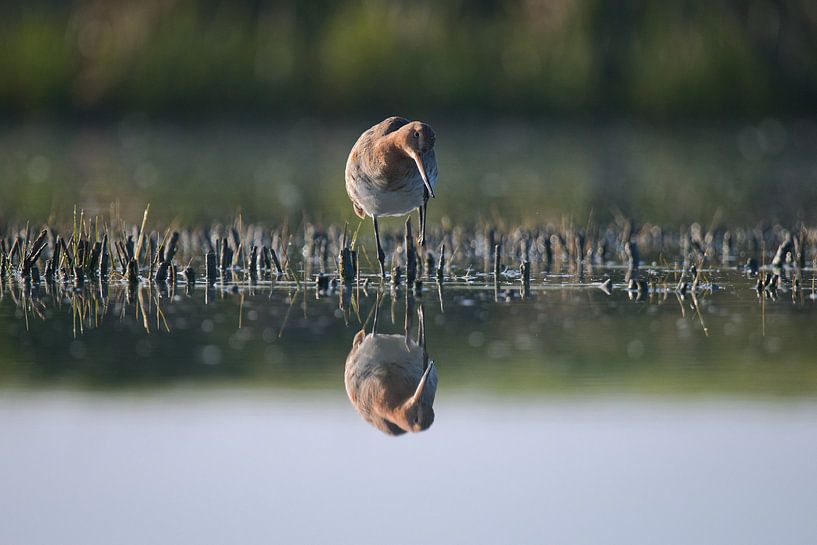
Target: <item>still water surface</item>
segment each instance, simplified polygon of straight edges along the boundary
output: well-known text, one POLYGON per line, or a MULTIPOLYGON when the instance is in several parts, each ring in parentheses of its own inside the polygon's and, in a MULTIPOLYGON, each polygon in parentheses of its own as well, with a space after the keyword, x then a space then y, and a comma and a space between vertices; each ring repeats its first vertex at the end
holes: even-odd
POLYGON ((817 539, 813 507, 817 501, 817 478, 813 470, 817 444, 817 405, 806 401, 781 403, 713 400, 543 398, 526 402, 440 394, 437 420, 431 430, 412 437, 390 438, 363 423, 340 394, 304 395, 273 391, 171 392, 139 396, 5 395, 0 403, 0 424, 7 438, 0 444, 0 508, 5 515, 0 537, 6 543, 306 543, 588 543, 810 544, 817 539))
POLYGON ((594 542, 665 543, 813 543, 816 539, 817 474, 812 470, 817 448, 817 351, 811 339, 817 304, 810 290, 758 297, 751 279, 736 271, 706 271, 716 290, 692 297, 659 292, 640 298, 622 288, 623 271, 612 269, 582 281, 557 275, 535 278, 532 295, 523 299, 517 286, 507 283, 498 292, 479 284, 451 283, 440 293, 431 281, 420 296, 374 289, 320 296, 291 284, 163 290, 147 286, 131 291, 117 285, 75 292, 51 286, 5 286, 0 301, 0 384, 0 426, 7 440, 0 442, 0 511, 7 513, 0 534, 3 543, 143 543, 157 539, 177 543, 262 542, 403 543, 594 542), (433 425, 425 432, 393 438, 363 420, 345 395, 344 368, 357 332, 398 335, 424 348, 438 375, 433 425), (614 279, 610 295, 594 284, 607 274, 614 279))
MULTIPOLYGON (((688 544, 817 543, 817 394, 817 343, 813 342, 817 305, 811 289, 814 270, 804 271, 802 292, 757 298, 753 280, 734 270, 705 272, 718 289, 691 297, 662 292, 640 297, 623 289, 624 271, 612 268, 585 278, 535 274, 531 296, 522 300, 518 285, 504 284, 499 293, 477 282, 448 282, 442 292, 430 281, 419 298, 372 289, 320 297, 291 283, 169 290, 89 285, 84 291, 2 284, 0 302, 0 544, 108 543, 669 543, 688 544), (435 365, 434 423, 421 433, 391 437, 363 419, 347 397, 344 370, 358 332, 372 333, 377 306, 377 335, 398 335, 366 344, 366 362, 382 361, 379 346, 399 347, 400 336, 411 339, 401 361, 435 365), (610 295, 595 285, 608 275, 614 280, 610 295)), ((632 219, 679 227, 693 222, 753 226, 762 220, 813 224, 817 207, 817 124, 798 120, 666 128, 620 123, 598 127, 514 122, 458 124, 435 120, 441 189, 429 208, 430 226, 492 224, 610 222, 618 209, 632 219)), ((103 213, 137 223, 151 202, 150 223, 204 225, 233 220, 240 209, 245 221, 297 225, 302 219, 341 226, 352 214, 343 186, 343 165, 356 136, 376 120, 329 125, 308 118, 286 127, 160 125, 134 115, 112 126, 65 127, 42 125, 0 128, 0 220, 69 222, 74 204, 90 218, 103 213)), ((677 272, 666 272, 668 285, 676 285, 677 272)))

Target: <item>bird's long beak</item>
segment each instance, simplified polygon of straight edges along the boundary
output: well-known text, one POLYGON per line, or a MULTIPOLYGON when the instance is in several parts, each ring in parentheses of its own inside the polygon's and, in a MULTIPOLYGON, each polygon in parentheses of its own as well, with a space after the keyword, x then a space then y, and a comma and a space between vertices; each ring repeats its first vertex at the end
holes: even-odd
POLYGON ((421 153, 413 152, 412 155, 415 162, 423 180, 425 186, 429 193, 432 198, 436 198, 432 187, 428 179, 425 167, 423 162, 421 153))
POLYGON ((359 346, 363 341, 366 335, 365 329, 361 329, 355 336, 353 340, 352 346, 355 347, 359 346))
POLYGON ((424 372, 420 380, 416 390, 414 394, 411 399, 411 404, 415 404, 418 403, 424 391, 427 381, 429 375, 434 366, 434 362, 430 361, 428 366, 424 372))

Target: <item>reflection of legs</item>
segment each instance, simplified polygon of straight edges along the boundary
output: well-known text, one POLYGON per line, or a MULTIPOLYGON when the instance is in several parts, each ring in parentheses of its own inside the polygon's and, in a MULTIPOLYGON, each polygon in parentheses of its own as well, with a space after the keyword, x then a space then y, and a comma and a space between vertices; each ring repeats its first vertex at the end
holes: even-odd
POLYGON ((424 319, 424 308, 421 302, 417 309, 418 321, 418 336, 417 343, 422 346, 425 346, 424 319))
POLYGON ((372 334, 377 334, 377 328, 379 308, 381 299, 381 295, 379 289, 376 296, 376 302, 374 310, 374 316, 373 323, 372 334))
POLYGON ((378 221, 376 216, 372 216, 373 220, 375 237, 376 241, 378 258, 382 278, 385 279, 386 277, 384 261, 385 259, 385 255, 381 245, 379 230, 378 221))
POLYGON ((418 319, 418 343, 421 347, 423 352, 423 368, 424 370, 428 367, 429 363, 429 359, 426 347, 424 319, 424 310, 423 305, 424 304, 420 303, 417 309, 418 319))
POLYGON ((415 306, 414 297, 409 290, 406 290, 405 301, 404 331, 406 347, 409 347, 410 333, 413 323, 413 318, 415 306))

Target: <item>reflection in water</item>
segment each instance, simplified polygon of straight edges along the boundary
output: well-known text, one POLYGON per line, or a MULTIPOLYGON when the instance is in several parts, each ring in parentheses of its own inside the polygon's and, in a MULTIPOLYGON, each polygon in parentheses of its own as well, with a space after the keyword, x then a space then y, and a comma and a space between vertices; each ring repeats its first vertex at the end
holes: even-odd
POLYGON ((437 386, 437 378, 434 361, 430 361, 426 350, 423 306, 419 306, 417 310, 419 324, 416 341, 412 339, 409 333, 413 305, 407 304, 404 335, 377 333, 379 301, 378 297, 372 333, 366 334, 365 328, 355 335, 345 366, 345 385, 349 399, 364 419, 385 433, 391 435, 401 435, 408 431, 417 432, 428 429, 434 421, 433 404, 437 386))
MULTIPOLYGON (((187 383, 338 389, 338 363, 361 327, 371 334, 376 297, 381 299, 379 334, 409 331, 416 340, 417 306, 423 300, 427 326, 433 328, 433 357, 445 362, 445 387, 502 392, 632 391, 677 394, 700 392, 814 395, 817 390, 817 344, 810 342, 817 313, 817 288, 812 288, 813 269, 805 269, 799 289, 756 290, 757 278, 734 269, 704 270, 709 280, 683 293, 676 288, 682 271, 650 266, 648 292, 627 289, 622 269, 596 267, 583 284, 563 271, 533 275, 530 297, 497 298, 491 281, 447 279, 441 295, 431 281, 418 294, 401 286, 394 290, 379 288, 341 289, 340 309, 337 294, 321 291, 319 285, 284 279, 272 281, 199 283, 188 287, 143 282, 133 288, 123 281, 87 282, 79 289, 64 283, 0 281, 0 388, 12 385, 107 388, 187 383), (404 317, 413 321, 408 327, 393 326, 404 317)), ((357 351, 368 357, 381 352, 379 336, 362 334, 357 351)), ((518 292, 518 278, 503 276, 499 292, 518 292)), ((409 339, 407 351, 424 343, 409 339)))

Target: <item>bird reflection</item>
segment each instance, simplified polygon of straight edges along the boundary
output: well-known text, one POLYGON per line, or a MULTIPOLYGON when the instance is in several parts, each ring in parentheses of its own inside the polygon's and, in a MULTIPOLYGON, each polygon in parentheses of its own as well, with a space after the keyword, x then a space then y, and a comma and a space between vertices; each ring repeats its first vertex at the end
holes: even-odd
POLYGON ((345 385, 349 399, 363 418, 383 432, 390 435, 401 435, 407 432, 418 432, 428 429, 434 421, 433 404, 437 386, 437 376, 434 362, 429 360, 425 342, 423 306, 416 308, 419 322, 416 342, 409 334, 413 305, 407 300, 405 328, 404 334, 382 334, 377 332, 378 297, 372 331, 368 335, 364 329, 355 335, 345 366, 345 385))

